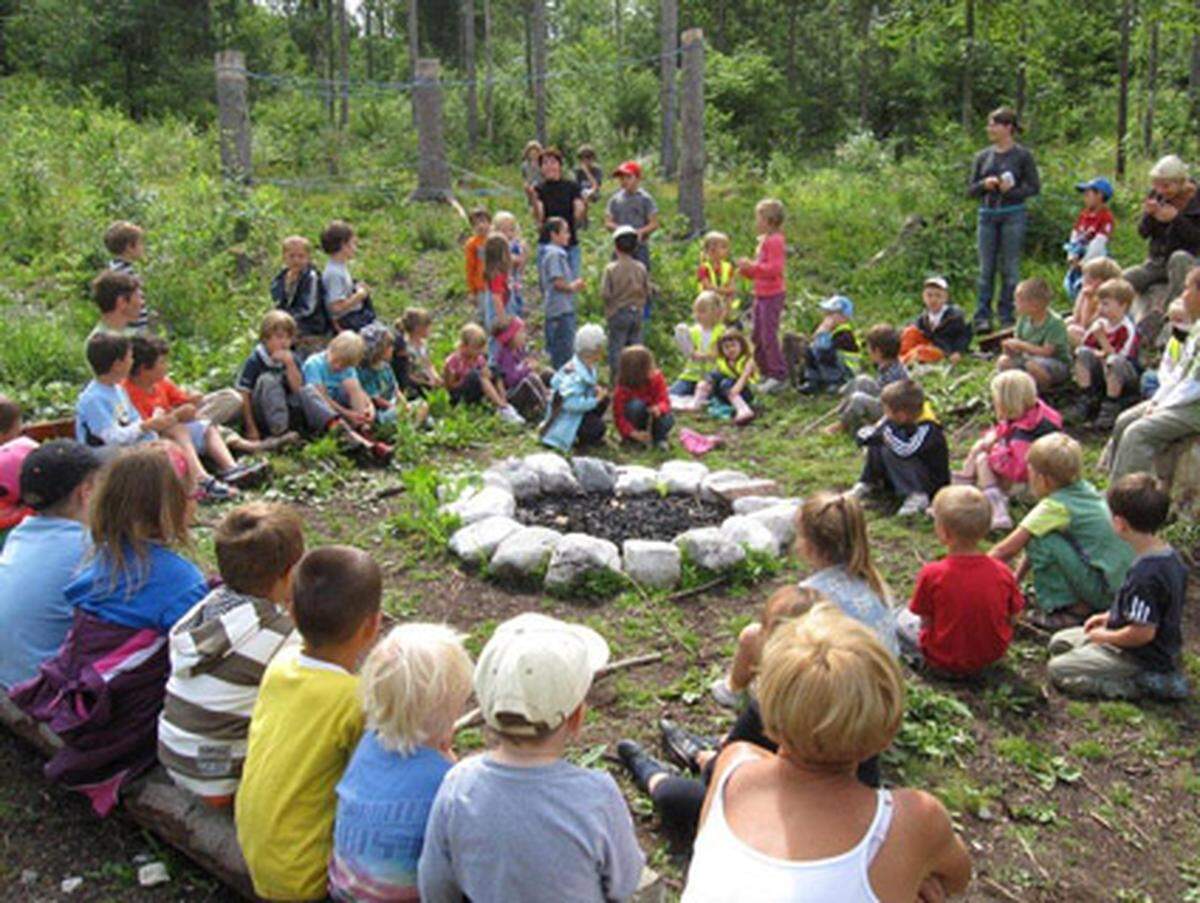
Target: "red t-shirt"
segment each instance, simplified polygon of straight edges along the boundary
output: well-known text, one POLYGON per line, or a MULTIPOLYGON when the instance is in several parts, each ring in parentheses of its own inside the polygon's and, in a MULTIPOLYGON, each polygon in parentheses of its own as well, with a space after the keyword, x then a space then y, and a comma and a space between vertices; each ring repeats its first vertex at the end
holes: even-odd
POLYGON ((1081 236, 1081 240, 1089 241, 1099 235, 1110 237, 1113 231, 1115 224, 1112 212, 1105 206, 1093 211, 1085 209, 1081 212, 1075 223, 1073 232, 1081 236))
POLYGON ((492 296, 493 306, 496 318, 499 319, 503 317, 506 311, 509 293, 509 275, 503 272, 498 272, 489 279, 487 287, 492 296))
POLYGON ((957 674, 974 673, 1003 657, 1012 638, 1011 617, 1023 609, 1024 601, 1012 571, 1002 562, 983 554, 951 555, 924 566, 919 573, 909 609, 923 620, 919 641, 924 658, 934 667, 957 674))
POLYGON ((143 419, 150 419, 156 409, 166 412, 187 403, 189 399, 188 394, 169 379, 164 377, 148 391, 141 389, 129 379, 124 380, 123 385, 133 405, 143 419))

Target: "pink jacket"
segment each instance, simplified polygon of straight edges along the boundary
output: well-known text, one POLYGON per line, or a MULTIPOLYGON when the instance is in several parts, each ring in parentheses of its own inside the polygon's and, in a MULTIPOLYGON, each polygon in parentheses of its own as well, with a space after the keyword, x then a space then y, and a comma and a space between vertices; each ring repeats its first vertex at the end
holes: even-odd
POLYGON ((756 262, 740 270, 743 276, 753 279, 753 292, 756 297, 768 297, 781 294, 786 291, 785 275, 786 253, 786 243, 782 233, 774 232, 764 236, 760 242, 756 262))
POLYGON ((1023 483, 1027 481, 1027 454, 1030 445, 1039 438, 1062 429, 1062 416, 1039 398, 1035 406, 1018 419, 1002 421, 993 429, 998 439, 988 452, 987 460, 988 465, 995 475, 1013 483, 1023 483))

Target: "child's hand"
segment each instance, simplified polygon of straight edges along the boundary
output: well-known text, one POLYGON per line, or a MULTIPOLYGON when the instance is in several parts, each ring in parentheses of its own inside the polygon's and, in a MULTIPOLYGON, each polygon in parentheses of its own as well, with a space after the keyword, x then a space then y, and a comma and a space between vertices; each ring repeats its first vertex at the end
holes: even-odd
POLYGON ((292 350, 289 348, 280 348, 270 352, 270 358, 274 361, 280 363, 285 363, 292 359, 292 350))
POLYGON ((1107 612, 1100 613, 1091 615, 1085 622, 1083 626, 1084 632, 1090 634, 1096 630, 1105 628, 1107 624, 1108 616, 1107 612))
POLYGON ((597 386, 595 391, 597 403, 603 402, 608 396, 608 390, 603 386, 597 386))
POLYGON ((585 288, 586 284, 585 280, 581 276, 569 283, 569 288, 571 292, 576 293, 580 292, 585 288))
POLYGON ((983 185, 986 190, 991 191, 995 191, 1000 188, 1001 182, 999 178, 995 176, 988 176, 983 181, 983 185))
POLYGON ((630 433, 630 438, 638 442, 649 444, 651 437, 649 430, 635 430, 630 433))
POLYGON ((178 422, 189 422, 195 420, 197 415, 197 408, 195 404, 188 403, 174 408, 174 414, 178 422))

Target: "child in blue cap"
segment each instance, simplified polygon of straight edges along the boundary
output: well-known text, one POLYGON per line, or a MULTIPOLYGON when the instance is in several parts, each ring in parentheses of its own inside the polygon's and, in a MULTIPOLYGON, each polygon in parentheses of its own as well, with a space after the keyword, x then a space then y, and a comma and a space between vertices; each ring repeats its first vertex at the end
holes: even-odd
POLYGON ((799 390, 804 394, 816 394, 822 391, 834 392, 853 377, 853 372, 843 358, 843 352, 853 353, 858 351, 858 344, 850 324, 854 314, 854 303, 845 295, 834 295, 821 302, 819 307, 824 317, 809 341, 801 340, 803 368, 803 379, 799 390))
POLYGON ((1077 183, 1075 188, 1082 193, 1084 206, 1077 219, 1068 240, 1063 246, 1067 255, 1068 269, 1064 281, 1064 287, 1073 302, 1082 285, 1082 263, 1089 259, 1108 256, 1107 246, 1115 225, 1114 217, 1107 205, 1113 194, 1112 184, 1104 177, 1096 177, 1088 181, 1077 183))

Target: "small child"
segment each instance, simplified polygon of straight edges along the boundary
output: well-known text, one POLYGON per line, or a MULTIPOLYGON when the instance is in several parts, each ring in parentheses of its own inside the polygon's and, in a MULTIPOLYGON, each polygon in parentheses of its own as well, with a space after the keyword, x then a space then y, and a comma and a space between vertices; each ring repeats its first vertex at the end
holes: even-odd
POLYGON ((381 620, 382 575, 379 566, 363 550, 334 545, 308 551, 296 568, 291 614, 302 639, 302 649, 288 648, 272 659, 263 676, 251 718, 242 779, 234 802, 237 836, 257 895, 272 900, 325 900, 328 865, 333 846, 336 787, 364 730, 359 678, 354 673, 362 656, 376 640, 381 620))
POLYGON ((546 409, 546 416, 539 428, 541 443, 568 454, 573 447, 600 443, 603 439, 606 427, 604 417, 609 402, 607 390, 598 384, 597 367, 603 358, 606 339, 603 329, 596 324, 586 324, 577 331, 574 341, 575 356, 555 372, 550 382, 551 397, 546 409))
POLYGON ((492 376, 485 353, 487 338, 483 329, 477 323, 468 323, 461 328, 459 345, 446 359, 443 365, 442 379, 449 393, 452 404, 478 404, 485 399, 493 405, 503 422, 522 426, 526 421, 506 399, 503 383, 498 385, 492 376))
POLYGON ((363 665, 362 680, 366 729, 336 789, 338 802, 334 823, 334 844, 328 872, 330 893, 335 900, 417 900, 418 863, 431 808, 440 785, 456 760, 452 747, 455 723, 472 691, 472 664, 459 634, 445 625, 410 623, 396 626, 374 647, 363 665))
POLYGON ((1136 555, 1108 612, 1091 615, 1083 626, 1057 632, 1050 642, 1049 678, 1064 693, 1129 699, 1145 694, 1159 699, 1182 700, 1190 693, 1181 658, 1182 637, 1181 624, 1189 571, 1175 550, 1156 534, 1167 523, 1171 496, 1152 474, 1136 473, 1119 478, 1107 492, 1115 535, 1136 555))
MULTIPOLYGON (((136 273, 134 263, 142 258, 145 252, 144 231, 140 226, 128 221, 118 221, 111 224, 105 232, 103 240, 107 250, 113 255, 108 266, 109 271, 125 275, 141 282, 136 273)), ((151 313, 143 303, 137 311, 136 315, 129 325, 134 331, 141 332, 149 328, 151 313)))
POLYGON ((665 377, 657 367, 652 353, 643 345, 631 345, 622 350, 618 364, 612 401, 614 420, 618 433, 623 440, 638 442, 648 446, 652 443, 657 450, 664 451, 669 448, 669 436, 674 423, 665 377))
POLYGON ((988 553, 1007 562, 1024 550, 1025 554, 1016 571, 1019 581, 1032 569, 1037 612, 1028 613, 1031 621, 1044 628, 1059 628, 1076 625, 1090 613, 1106 608, 1124 579, 1132 558, 1129 546, 1118 539, 1113 529, 1110 513, 1102 495, 1090 483, 1082 479, 1083 455, 1079 443, 1064 433, 1054 433, 1036 440, 1028 450, 1027 463, 1030 490, 1040 500, 1019 525, 988 553))
POLYGON ((428 311, 422 308, 409 308, 395 324, 395 347, 392 360, 392 366, 399 389, 410 399, 422 397, 429 391, 442 385, 441 378, 432 362, 428 346, 428 338, 434 321, 428 311))
POLYGON ((369 426, 375 419, 375 408, 360 382, 358 369, 365 355, 365 341, 358 332, 347 330, 336 335, 326 349, 307 358, 303 366, 304 383, 314 386, 329 406, 346 422, 356 429, 369 426))
POLYGON ((1122 278, 1122 270, 1116 261, 1108 257, 1090 259, 1082 265, 1080 289, 1075 297, 1072 312, 1065 321, 1067 328, 1069 342, 1072 348, 1081 344, 1099 314, 1099 302, 1096 292, 1102 284, 1112 279, 1122 278))
POLYGON ((603 171, 597 162, 597 156, 593 146, 584 143, 579 148, 576 154, 578 165, 574 173, 574 177, 581 190, 581 196, 586 205, 583 218, 577 224, 577 228, 586 229, 588 224, 588 208, 599 200, 603 177, 603 171))
POLYGON ((622 349, 642 343, 643 313, 648 303, 650 286, 647 268, 634 255, 638 246, 638 234, 632 226, 622 225, 613 233, 615 259, 607 265, 603 275, 600 292, 605 308, 606 325, 608 336, 608 360, 610 375, 616 375, 622 349))
POLYGON ((428 405, 421 401, 411 407, 399 390, 393 367, 395 340, 391 329, 378 321, 367 326, 360 332, 364 345, 363 365, 358 369, 361 388, 373 405, 375 413, 375 421, 381 424, 395 424, 401 416, 407 417, 411 414, 415 423, 423 423, 428 415, 428 405))
POLYGON ((923 312, 902 331, 900 357, 905 364, 932 363, 947 359, 953 364, 958 363, 969 348, 973 330, 961 308, 949 302, 949 283, 942 275, 931 275, 925 279, 922 292, 923 312))
POLYGON ((482 651, 473 679, 484 720, 495 733, 498 743, 491 751, 459 762, 445 777, 434 801, 419 862, 420 899, 434 903, 468 898, 475 901, 560 900, 627 900, 636 891, 645 860, 638 844, 627 805, 614 780, 605 771, 585 769, 563 760, 564 751, 582 730, 587 707, 585 699, 595 672, 608 661, 608 645, 594 630, 530 612, 501 623, 482 651))
MULTIPOLYGON (((483 247, 484 263, 484 279, 485 283, 482 325, 490 335, 495 324, 504 321, 511 315, 508 310, 511 294, 509 281, 512 264, 509 240, 500 232, 493 232, 487 236, 483 247)), ((494 353, 494 347, 490 350, 494 353)))
POLYGON ((200 569, 173 550, 189 546, 189 528, 195 510, 185 473, 174 465, 164 446, 154 445, 127 451, 107 466, 91 504, 90 529, 94 552, 82 571, 63 591, 67 602, 75 608, 73 625, 55 656, 43 664, 37 676, 11 690, 11 700, 31 717, 44 723, 65 742, 44 767, 46 776, 86 795, 98 815, 105 816, 116 806, 121 786, 156 763, 157 719, 169 670, 166 637, 173 624, 209 591, 200 569))
POLYGON ((17 526, 31 513, 31 509, 22 502, 20 490, 20 477, 24 461, 32 451, 38 447, 38 443, 32 439, 22 436, 23 420, 20 405, 0 394, 0 548, 4 543, 7 532, 17 526))
POLYGON ((1075 350, 1074 381, 1079 390, 1079 397, 1068 413, 1068 418, 1078 423, 1093 421, 1093 428, 1101 432, 1111 431, 1117 417, 1124 408, 1136 403, 1140 389, 1140 376, 1137 364, 1138 332, 1129 311, 1136 295, 1132 285, 1122 278, 1104 282, 1096 292, 1099 303, 1099 315, 1089 328, 1082 342, 1075 350))
POLYGON ((1082 193, 1083 207, 1063 248, 1067 257, 1067 272, 1064 278, 1064 287, 1069 298, 1074 301, 1080 289, 1082 281, 1081 265, 1091 259, 1107 257, 1108 243, 1115 226, 1112 214, 1107 205, 1113 194, 1112 184, 1102 176, 1075 185, 1076 190, 1082 193))
POLYGON ((541 375, 533 369, 536 360, 526 349, 527 336, 524 321, 514 316, 503 327, 496 336, 498 348, 492 369, 499 377, 506 389, 506 399, 526 421, 537 420, 544 414, 550 393, 541 375))
POLYGON ((1184 377, 1184 346, 1187 341, 1192 327, 1183 298, 1176 298, 1168 305, 1167 316, 1169 327, 1169 336, 1165 345, 1157 368, 1144 370, 1141 380, 1141 394, 1146 400, 1152 397, 1161 389, 1168 392, 1184 377))
POLYGON ((939 541, 947 548, 947 557, 924 565, 918 574, 909 608, 898 613, 897 624, 902 647, 939 673, 955 678, 972 676, 1003 657, 1012 639, 1013 626, 1025 603, 1009 566, 981 552, 979 546, 993 525, 992 508, 984 494, 973 486, 947 486, 939 491, 933 501, 934 531, 939 541))
POLYGON ((721 296, 715 291, 706 290, 700 292, 693 303, 693 324, 678 323, 674 332, 675 341, 686 362, 683 370, 670 388, 674 406, 681 410, 698 410, 695 399, 699 386, 707 382, 708 375, 716 365, 720 340, 727 328, 723 321, 724 308, 721 296))
POLYGON ((140 281, 134 275, 113 270, 106 270, 98 275, 91 284, 93 298, 100 311, 100 319, 88 335, 89 340, 96 335, 104 333, 130 337, 142 331, 136 324, 141 320, 144 306, 140 281))
POLYGON ((536 140, 529 140, 524 147, 521 159, 520 170, 523 185, 527 193, 532 189, 541 185, 544 180, 542 175, 539 161, 543 150, 542 145, 536 140))
POLYGON ((580 277, 573 277, 567 247, 570 242, 571 234, 567 221, 560 217, 548 217, 543 228, 543 239, 538 260, 538 275, 544 301, 545 346, 553 369, 559 370, 572 359, 572 345, 576 332, 575 295, 584 289, 585 281, 580 277))
POLYGON ((528 249, 521 237, 519 225, 515 215, 507 211, 498 211, 492 221, 493 228, 508 240, 511 266, 509 276, 509 301, 506 309, 511 316, 524 317, 523 279, 525 266, 528 258, 528 249))
POLYGON ((782 232, 785 216, 783 204, 777 199, 769 198, 759 201, 755 209, 755 226, 759 237, 756 259, 741 258, 737 262, 737 269, 742 276, 753 280, 752 339, 756 365, 765 378, 761 388, 768 395, 784 389, 788 374, 780 344, 779 326, 786 300, 786 242, 782 232))
POLYGON ((889 384, 910 378, 907 369, 900 359, 901 335, 889 324, 878 324, 867 331, 865 338, 868 355, 878 374, 874 377, 864 375, 855 377, 841 388, 842 399, 837 408, 838 420, 826 428, 827 433, 847 432, 853 434, 863 427, 878 420, 882 415, 881 393, 889 384))
POLYGON ((847 296, 835 295, 820 302, 819 309, 825 314, 811 338, 788 336, 789 344, 797 346, 789 353, 789 359, 794 358, 803 365, 803 377, 798 389, 802 394, 813 395, 823 391, 834 392, 853 377, 853 372, 844 359, 843 354, 858 352, 858 344, 850 324, 854 315, 854 304, 847 296))
POLYGON ((697 278, 699 292, 715 292, 723 304, 723 316, 726 324, 740 329, 740 301, 737 296, 735 277, 736 271, 730 259, 731 243, 727 234, 716 231, 710 231, 703 237, 702 241, 697 278))
POLYGON ((882 488, 904 500, 896 515, 901 518, 923 514, 938 490, 949 483, 948 447, 941 425, 927 404, 923 389, 910 379, 888 385, 881 394, 883 418, 878 424, 864 428, 857 436, 858 443, 866 448, 866 460, 860 477, 850 493, 862 499, 875 488, 882 488))
MULTIPOLYGON (((634 230, 636 244, 631 256, 643 265, 648 273, 651 269, 651 258, 648 241, 651 234, 659 228, 659 214, 656 202, 641 185, 643 172, 640 164, 633 160, 626 160, 611 173, 619 182, 621 187, 610 197, 606 207, 605 228, 614 233, 623 226, 634 230)), ((649 320, 649 298, 643 314, 649 320)))
POLYGON ((1008 530, 1012 528, 1012 521, 1008 511, 1008 497, 1019 486, 1028 482, 1027 456, 1030 445, 1041 437, 1062 430, 1062 419, 1060 414, 1038 397, 1036 384, 1030 375, 1017 369, 994 374, 990 383, 991 400, 997 423, 973 444, 966 457, 962 470, 955 473, 952 478, 956 484, 974 483, 982 490, 992 509, 991 530, 1008 530))
POLYGON ((486 321, 486 300, 487 280, 485 274, 484 248, 492 225, 491 214, 484 208, 478 207, 471 210, 468 218, 472 233, 464 244, 464 256, 466 287, 469 302, 473 305, 480 322, 486 321))
POLYGON ((312 262, 310 241, 302 236, 292 235, 282 241, 282 255, 284 267, 274 278, 270 287, 270 294, 277 308, 290 314, 296 322, 303 351, 310 351, 320 346, 324 338, 334 333, 326 305, 323 281, 312 262))
POLYGON ((738 331, 730 329, 725 331, 718 340, 716 365, 705 382, 698 385, 694 403, 696 410, 703 410, 708 403, 711 397, 733 409, 733 423, 739 426, 747 424, 754 419, 755 413, 752 407, 754 393, 752 387, 759 377, 753 349, 748 339, 738 331))
POLYGON ((250 721, 264 672, 272 658, 292 640, 294 627, 286 608, 291 604, 292 574, 304 551, 303 521, 295 511, 285 506, 255 502, 235 508, 220 521, 213 534, 215 553, 222 582, 179 619, 169 632, 171 671, 158 728, 158 757, 175 783, 215 807, 230 806, 241 778, 250 721))
POLYGON ((1064 383, 1068 379, 1070 371, 1070 352, 1065 323, 1059 315, 1050 309, 1053 293, 1048 283, 1042 278, 1024 279, 1017 285, 1014 298, 1018 315, 1013 337, 1005 339, 1001 342, 1002 353, 997 362, 998 370, 1021 369, 1033 376, 1042 393, 1064 383))
POLYGON ((376 319, 369 287, 363 283, 353 281, 347 263, 354 258, 357 246, 357 237, 351 226, 344 221, 334 220, 329 223, 321 233, 320 244, 329 258, 321 278, 327 312, 336 330, 358 330, 376 319))

